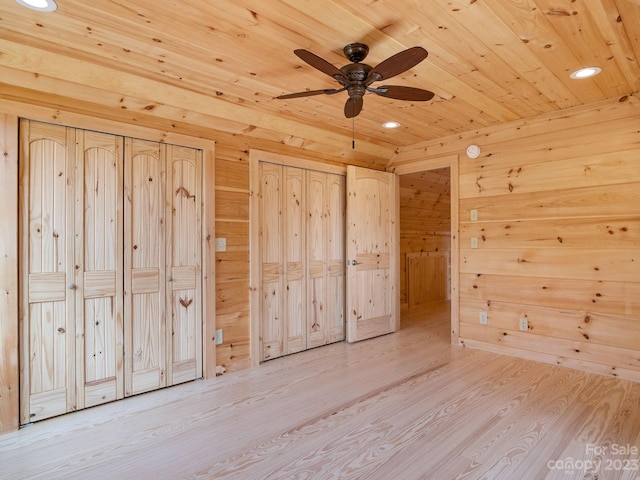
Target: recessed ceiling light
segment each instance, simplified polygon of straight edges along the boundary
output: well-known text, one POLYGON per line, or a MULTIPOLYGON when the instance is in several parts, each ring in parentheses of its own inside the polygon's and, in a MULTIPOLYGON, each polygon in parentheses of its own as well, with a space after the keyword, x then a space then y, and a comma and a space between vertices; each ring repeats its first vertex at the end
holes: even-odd
POLYGON ((383 127, 388 129, 392 129, 400 127, 400 123, 395 121, 387 121, 389 122, 384 122, 382 125, 383 127))
POLYGON ((44 12, 52 12, 56 10, 57 6, 54 0, 15 0, 20 4, 28 8, 39 11, 44 12))
POLYGON ((575 71, 569 75, 573 79, 581 79, 593 77, 601 72, 601 67, 592 66, 590 67, 585 67, 575 71))

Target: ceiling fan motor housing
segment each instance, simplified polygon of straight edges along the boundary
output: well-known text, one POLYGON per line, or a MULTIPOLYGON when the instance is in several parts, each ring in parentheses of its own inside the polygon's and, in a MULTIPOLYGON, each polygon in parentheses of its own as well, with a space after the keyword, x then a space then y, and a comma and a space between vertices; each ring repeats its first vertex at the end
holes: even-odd
POLYGON ((357 63, 362 61, 367 56, 369 52, 369 48, 366 44, 358 43, 352 43, 347 45, 343 49, 344 55, 352 62, 357 63))
POLYGON ((372 67, 366 64, 358 63, 353 63, 343 66, 340 70, 342 71, 349 81, 349 84, 361 82, 364 83, 367 78, 369 73, 372 69, 372 67))

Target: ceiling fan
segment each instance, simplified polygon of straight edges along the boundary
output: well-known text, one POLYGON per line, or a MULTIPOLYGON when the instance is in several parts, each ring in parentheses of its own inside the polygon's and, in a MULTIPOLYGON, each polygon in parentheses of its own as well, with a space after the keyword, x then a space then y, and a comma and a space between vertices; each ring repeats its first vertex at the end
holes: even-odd
POLYGON ((297 49, 293 52, 300 58, 311 66, 335 79, 343 88, 314 90, 282 95, 275 98, 282 99, 290 99, 324 94, 331 95, 347 90, 349 97, 345 103, 344 112, 346 118, 354 118, 361 112, 363 105, 363 97, 366 92, 371 92, 384 97, 400 100, 417 101, 427 101, 435 97, 433 92, 417 88, 403 86, 385 85, 373 88, 371 84, 393 77, 413 67, 425 59, 429 53, 423 48, 416 46, 400 52, 386 59, 374 67, 361 63, 366 57, 369 51, 369 47, 361 43, 353 43, 345 46, 343 50, 345 55, 352 63, 344 66, 339 69, 327 61, 305 49, 297 49))

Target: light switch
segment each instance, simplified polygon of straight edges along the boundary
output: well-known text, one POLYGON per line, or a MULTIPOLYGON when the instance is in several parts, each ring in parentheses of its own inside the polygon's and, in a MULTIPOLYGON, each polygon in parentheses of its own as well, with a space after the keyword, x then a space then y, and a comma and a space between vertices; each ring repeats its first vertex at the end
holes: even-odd
POLYGON ((476 209, 472 209, 470 212, 470 220, 473 221, 478 221, 478 210, 476 209))
POLYGON ((226 252, 227 250, 226 242, 226 238, 215 238, 215 251, 218 252, 226 252))
POLYGON ((472 237, 471 240, 471 248, 473 249, 477 249, 478 247, 478 238, 476 237, 472 237))

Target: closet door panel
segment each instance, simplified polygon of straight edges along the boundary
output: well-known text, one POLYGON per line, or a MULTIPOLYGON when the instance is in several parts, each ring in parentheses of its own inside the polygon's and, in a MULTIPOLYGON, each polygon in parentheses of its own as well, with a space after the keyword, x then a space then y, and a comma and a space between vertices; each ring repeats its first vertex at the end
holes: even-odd
POLYGON ((261 163, 261 173, 260 234, 262 291, 261 313, 261 330, 262 350, 261 360, 276 358, 283 355, 284 351, 283 290, 282 280, 283 266, 282 243, 283 245, 282 208, 282 167, 267 163, 261 163))
POLYGON ((125 291, 128 296, 125 301, 125 395, 131 395, 166 386, 167 351, 165 307, 166 299, 165 236, 165 152, 158 143, 128 138, 125 142, 125 235, 125 291))
POLYGON ((343 341, 345 337, 345 319, 344 315, 345 305, 345 237, 345 217, 346 213, 345 196, 346 181, 344 176, 328 174, 327 178, 328 206, 326 219, 328 232, 327 237, 328 281, 327 294, 327 342, 343 341))
POLYGON ((21 283, 22 384, 21 423, 39 420, 76 409, 75 382, 75 340, 73 228, 74 145, 75 135, 73 130, 63 127, 26 121, 21 121, 21 197, 20 204, 22 227, 20 235, 21 283))
POLYGON ((301 351, 307 348, 305 312, 306 298, 305 263, 305 202, 304 193, 305 171, 299 168, 291 167, 283 167, 286 180, 284 199, 284 238, 285 246, 284 251, 285 261, 285 318, 286 342, 285 353, 289 354, 301 351))
POLYGON ((76 190, 76 205, 83 207, 76 215, 76 231, 83 235, 76 235, 76 265, 83 266, 77 270, 77 286, 76 315, 84 321, 78 321, 76 351, 78 359, 78 409, 122 398, 124 393, 123 362, 123 236, 122 206, 123 200, 122 155, 123 141, 121 137, 89 131, 77 131, 77 162, 76 169, 79 179, 76 190))
POLYGON ((308 284, 307 311, 307 335, 309 348, 327 344, 326 329, 326 288, 327 284, 326 277, 327 271, 326 252, 327 248, 326 207, 326 188, 327 174, 308 170, 307 175, 307 280, 308 284))
POLYGON ((195 379, 202 376, 202 352, 201 269, 201 175, 201 151, 193 149, 168 145, 167 150, 168 167, 167 190, 167 202, 169 206, 168 224, 167 265, 169 273, 169 288, 167 311, 171 313, 171 333, 168 354, 173 365, 169 372, 168 384, 175 384, 195 379))

